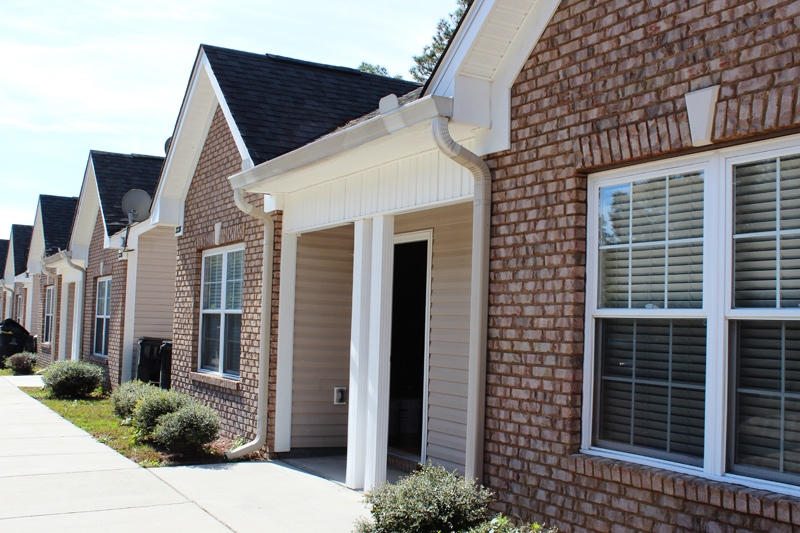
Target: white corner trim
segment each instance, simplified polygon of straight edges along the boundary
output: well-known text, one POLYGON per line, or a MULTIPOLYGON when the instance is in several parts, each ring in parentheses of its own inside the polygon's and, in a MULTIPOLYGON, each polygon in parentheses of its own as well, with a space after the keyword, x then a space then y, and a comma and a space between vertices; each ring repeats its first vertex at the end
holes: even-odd
POLYGON ((274 431, 275 437, 274 452, 288 452, 291 448, 292 407, 293 364, 295 299, 297 266, 297 253, 298 235, 284 232, 282 236, 281 250, 278 334, 276 382, 275 425, 274 431))
POLYGON ((692 141, 692 145, 696 147, 710 145, 713 133, 714 115, 721 86, 717 85, 700 90, 687 93, 685 97, 687 111, 689 122, 692 141))

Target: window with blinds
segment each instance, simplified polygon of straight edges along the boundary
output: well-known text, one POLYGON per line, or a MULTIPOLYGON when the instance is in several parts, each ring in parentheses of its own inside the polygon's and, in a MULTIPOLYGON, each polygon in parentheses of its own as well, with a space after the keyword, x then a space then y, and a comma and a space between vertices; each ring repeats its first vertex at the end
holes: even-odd
POLYGON ((597 382, 595 406, 594 442, 604 447, 694 465, 702 465, 704 439, 706 343, 706 327, 703 320, 637 319, 621 319, 603 318, 598 321, 596 346, 597 350, 597 382))
POLYGON ((796 308, 800 306, 800 154, 789 157, 777 158, 734 166, 734 232, 733 237, 734 259, 734 308, 796 308))
POLYGON ((731 452, 729 456, 729 470, 737 473, 797 484, 800 480, 800 323, 793 321, 736 321, 732 327, 736 364, 732 415, 731 452))
POLYGON ((239 376, 242 311, 242 298, 244 266, 244 250, 237 246, 238 249, 206 252, 203 259, 201 318, 201 330, 200 365, 201 369, 233 376, 239 376))
POLYGON ((656 309, 702 309, 703 279, 703 211, 704 193, 703 172, 696 172, 603 187, 599 191, 599 308, 656 309))

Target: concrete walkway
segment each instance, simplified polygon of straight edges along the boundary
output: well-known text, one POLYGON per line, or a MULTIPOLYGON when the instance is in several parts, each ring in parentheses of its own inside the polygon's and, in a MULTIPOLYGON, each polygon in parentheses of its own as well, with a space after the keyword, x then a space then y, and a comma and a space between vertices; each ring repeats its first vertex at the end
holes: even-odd
POLYGON ((102 444, 17 388, 36 384, 35 378, 0 377, 0 530, 4 533, 37 531, 149 533, 185 531, 208 532, 313 532, 350 533, 356 518, 367 514, 359 493, 277 462, 235 463, 188 467, 144 469, 102 444))

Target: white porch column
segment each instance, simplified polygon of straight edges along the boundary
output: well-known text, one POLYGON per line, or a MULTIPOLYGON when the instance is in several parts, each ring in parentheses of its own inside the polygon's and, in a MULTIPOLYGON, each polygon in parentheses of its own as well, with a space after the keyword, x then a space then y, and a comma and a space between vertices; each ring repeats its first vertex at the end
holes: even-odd
POLYGON ((57 354, 55 354, 54 360, 65 360, 68 349, 66 342, 67 334, 67 328, 70 309, 68 303, 69 287, 70 283, 62 276, 62 282, 59 288, 60 294, 59 300, 60 304, 58 311, 59 316, 58 325, 58 339, 57 354))
POLYGON ((283 233, 281 248, 279 308, 276 382, 275 425, 275 452, 288 452, 291 448, 292 410, 293 360, 295 311, 296 270, 297 264, 297 246, 298 238, 297 234, 283 233))
POLYGON ((371 262, 373 230, 373 220, 368 219, 355 221, 352 303, 348 421, 346 484, 350 489, 363 489, 365 480, 365 467, 367 423, 368 391, 369 386, 368 373, 369 349, 371 262))
POLYGON ((392 304, 393 260, 394 246, 394 216, 375 216, 372 239, 372 250, 370 296, 369 346, 366 453, 366 463, 364 488, 368 490, 378 485, 386 479, 389 401, 392 304))
POLYGON ((84 330, 83 332, 84 305, 86 290, 86 275, 84 274, 76 285, 75 290, 73 317, 72 354, 71 359, 74 361, 80 361, 83 347, 84 330))
POLYGON ((134 368, 136 364, 137 355, 137 351, 134 345, 134 336, 136 305, 136 295, 138 271, 138 257, 139 253, 138 240, 130 244, 137 249, 127 252, 126 287, 125 314, 124 313, 122 364, 122 382, 127 382, 134 378, 135 374, 134 368))

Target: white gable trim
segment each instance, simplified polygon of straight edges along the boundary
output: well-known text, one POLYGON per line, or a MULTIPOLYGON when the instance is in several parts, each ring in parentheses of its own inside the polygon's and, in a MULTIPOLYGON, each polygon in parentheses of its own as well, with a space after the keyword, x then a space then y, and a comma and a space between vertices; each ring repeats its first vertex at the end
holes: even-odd
POLYGON ((452 96, 455 102, 453 120, 478 126, 475 151, 481 155, 508 149, 510 145, 510 93, 511 87, 559 5, 561 0, 475 0, 438 69, 429 83, 426 95, 452 96))
POLYGON ((201 49, 197 58, 179 116, 159 183, 154 198, 149 224, 182 227, 185 201, 217 107, 220 106, 241 157, 243 171, 253 167, 253 163, 240 132, 234 121, 207 57, 201 49))

